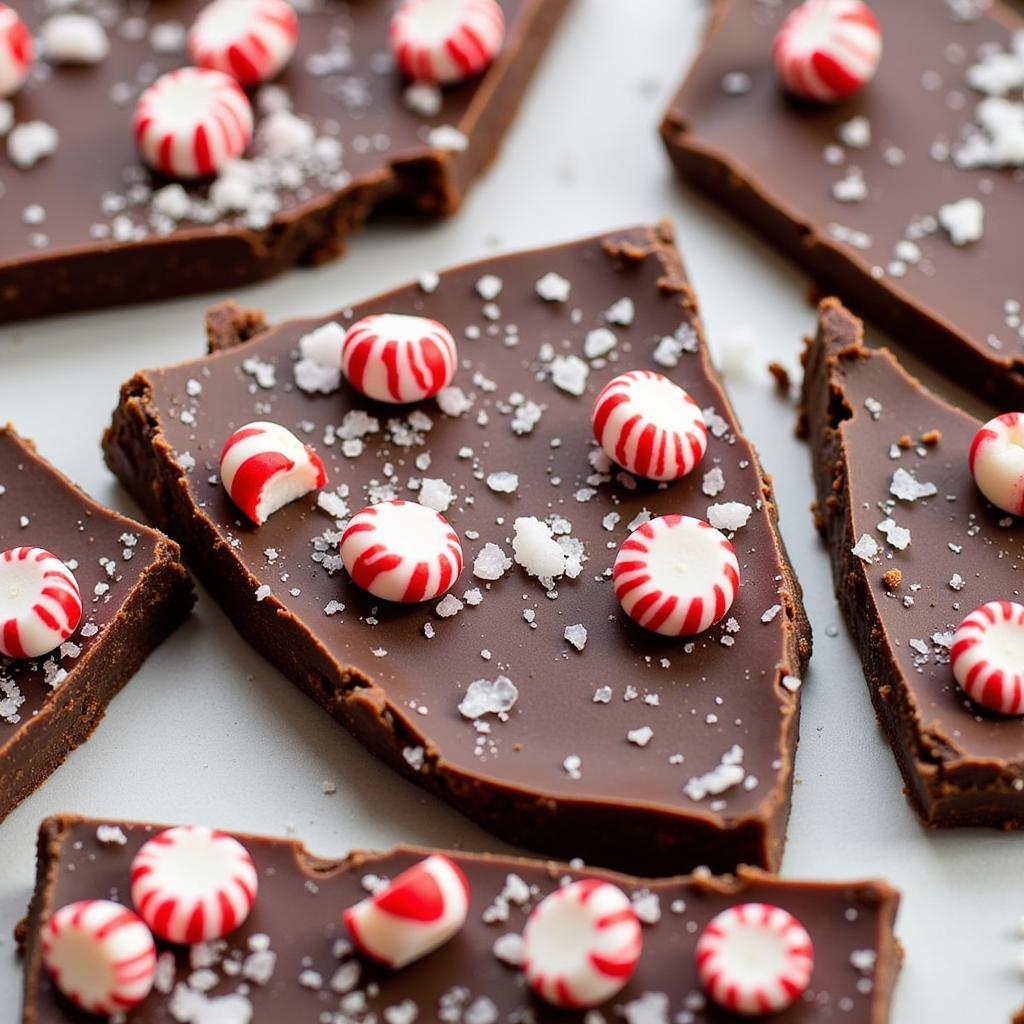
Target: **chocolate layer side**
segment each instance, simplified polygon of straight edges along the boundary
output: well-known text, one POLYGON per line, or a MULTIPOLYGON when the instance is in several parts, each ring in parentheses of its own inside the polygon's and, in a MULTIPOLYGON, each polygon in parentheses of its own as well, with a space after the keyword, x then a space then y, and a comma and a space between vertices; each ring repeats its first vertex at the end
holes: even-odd
POLYGON ((820 306, 818 334, 805 352, 804 421, 811 448, 818 497, 816 519, 830 554, 837 596, 860 651, 869 692, 903 774, 910 799, 928 825, 994 825, 1014 829, 1024 824, 1024 735, 1019 718, 1000 716, 972 703, 955 683, 949 664, 951 633, 970 611, 989 600, 1019 600, 1023 583, 1024 531, 1020 521, 993 508, 976 489, 967 464, 969 444, 981 423, 933 395, 904 371, 889 351, 865 348, 861 323, 833 298, 820 306), (893 476, 899 468, 937 489, 936 495, 900 501, 891 492, 893 476), (887 538, 900 536, 877 526, 889 519, 910 532, 910 544, 900 551, 887 538), (877 554, 859 540, 867 535, 878 546, 877 554))
POLYGON ((796 0, 771 5, 755 0, 716 0, 707 42, 666 114, 660 129, 671 158, 686 178, 783 251, 821 285, 910 346, 937 369, 1014 409, 1024 402, 1021 305, 1024 295, 1019 261, 1020 169, 960 168, 953 158, 973 129, 975 107, 985 96, 967 83, 969 70, 985 47, 1009 50, 1013 33, 1024 28, 1024 17, 1003 3, 954 5, 934 0, 908 0, 873 5, 883 31, 883 56, 877 77, 859 94, 837 106, 805 105, 787 98, 776 81, 771 58, 772 36, 796 0), (940 207, 967 197, 979 199, 984 207, 984 231, 979 241, 957 246, 935 220, 940 207))
MULTIPOLYGON (((206 0, 168 0, 142 6, 122 0, 104 6, 87 2, 78 10, 100 9, 111 43, 110 56, 93 67, 52 67, 40 62, 35 79, 12 100, 16 122, 40 120, 56 127, 61 137, 57 151, 28 170, 16 168, 0 147, 0 193, 7 229, 0 233, 0 322, 227 288, 271 276, 299 263, 318 263, 341 254, 345 241, 380 205, 396 205, 430 216, 454 213, 474 178, 492 160, 568 0, 500 0, 508 24, 505 47, 484 75, 443 91, 438 110, 423 114, 403 98, 408 84, 394 68, 386 33, 392 5, 382 0, 317 0, 299 7, 300 36, 295 57, 272 86, 284 90, 293 112, 312 126, 315 135, 341 144, 341 153, 297 169, 311 154, 274 164, 274 175, 284 168, 289 187, 281 183, 270 189, 277 208, 266 222, 248 212, 205 207, 168 221, 152 194, 169 183, 146 170, 136 154, 131 129, 132 108, 141 90, 159 74, 189 63, 180 43, 166 52, 168 33, 188 27, 206 0)), ((44 0, 28 0, 18 8, 35 32, 52 10, 44 0)), ((279 99, 260 100, 257 94, 258 132, 250 154, 260 157, 259 123, 279 99)), ((208 183, 185 184, 189 201, 204 204, 209 197, 208 183)))
POLYGON ((25 662, 0 657, 0 820, 37 788, 98 725, 110 701, 138 669, 148 654, 185 618, 194 600, 191 582, 182 565, 178 545, 161 534, 96 504, 42 458, 8 426, 0 429, 0 550, 26 545, 46 548, 71 565, 81 590, 84 608, 82 623, 66 644, 50 655, 25 662))
POLYGON ((461 367, 454 381, 472 405, 461 414, 444 415, 433 401, 411 410, 369 403, 344 384, 331 395, 309 395, 295 385, 292 368, 299 339, 324 320, 291 321, 232 347, 233 323, 244 337, 253 315, 230 307, 212 315, 213 355, 177 367, 140 373, 126 384, 104 444, 107 462, 155 520, 180 540, 198 574, 248 641, 378 756, 494 832, 530 849, 656 875, 704 864, 727 871, 739 863, 778 866, 788 815, 800 680, 811 650, 800 593, 779 537, 770 483, 740 430, 705 349, 696 305, 667 226, 628 230, 548 249, 495 258, 446 272, 434 291, 407 286, 336 315, 343 326, 370 312, 412 312, 442 320, 459 340, 461 367), (608 577, 618 547, 639 515, 685 512, 705 519, 710 505, 728 501, 749 508, 749 521, 734 534, 743 583, 727 620, 691 641, 669 640, 634 627, 620 610, 608 577), (338 525, 368 502, 390 495, 415 499, 422 477, 446 480, 454 496, 446 515, 463 538, 467 567, 451 595, 466 605, 388 606, 353 586, 337 559, 338 525), (634 368, 660 369, 688 389, 705 411, 712 434, 706 459, 691 476, 667 488, 636 481, 597 461, 588 415, 596 392, 617 373, 634 368), (258 530, 242 522, 216 477, 222 442, 236 427, 257 418, 279 421, 316 446, 327 466, 328 487, 348 487, 318 506, 315 495, 288 506, 258 530), (511 554, 512 521, 521 515, 548 519, 587 553, 580 576, 558 580, 551 594, 516 565, 492 584, 473 576, 474 559, 488 542, 511 554), (507 721, 469 722, 457 708, 472 681, 510 677, 521 693, 507 721), (613 352, 590 360, 584 395, 570 394, 551 383, 555 358, 580 357, 586 334, 600 326, 616 333, 613 352), (567 302, 543 301, 535 283, 553 272, 572 288, 567 302), (717 791, 715 769, 738 759, 744 780, 717 791), (515 491, 501 494, 484 482, 491 473, 517 473, 515 491), (343 441, 347 422, 376 418, 373 433, 343 441), (563 633, 577 624, 589 631, 583 651, 572 648, 563 633), (500 295, 485 301, 476 286, 486 274, 498 279, 500 295))
MULTIPOLYGON (((141 1007, 126 1015, 128 1024, 170 1024, 181 1019, 170 1007, 189 998, 204 1005, 229 996, 251 1011, 252 1022, 329 1020, 347 1023, 386 1019, 387 1008, 402 1008, 415 1020, 584 1021, 584 1012, 555 1011, 527 993, 519 969, 495 956, 495 941, 519 934, 532 907, 566 878, 608 877, 633 898, 644 923, 644 948, 636 974, 622 993, 602 1009, 602 1019, 659 1019, 718 1024, 737 1019, 706 1003, 695 977, 694 949, 701 930, 713 915, 740 901, 768 902, 786 908, 806 926, 815 948, 815 968, 808 993, 791 1008, 770 1018, 773 1024, 809 1024, 840 1019, 851 1024, 886 1024, 901 953, 892 931, 900 896, 884 882, 794 882, 745 868, 736 878, 684 877, 654 882, 524 859, 451 854, 469 878, 472 899, 466 926, 454 939, 424 959, 397 972, 377 967, 352 955, 340 911, 366 896, 364 882, 393 876, 429 852, 403 847, 387 853, 354 853, 340 862, 315 858, 295 841, 241 836, 259 871, 259 896, 249 920, 225 941, 187 950, 162 949, 158 988, 141 1007), (266 943, 252 937, 266 936, 277 963, 262 983, 253 980, 253 951, 266 943), (213 973, 213 986, 200 992, 199 965, 213 973)), ((52 912, 70 901, 99 896, 129 902, 129 867, 133 855, 158 826, 119 823, 124 842, 101 842, 96 830, 103 822, 69 816, 47 819, 40 828, 36 892, 21 932, 25 964, 24 1024, 86 1024, 90 1019, 72 1009, 55 991, 41 964, 38 937, 52 912)))

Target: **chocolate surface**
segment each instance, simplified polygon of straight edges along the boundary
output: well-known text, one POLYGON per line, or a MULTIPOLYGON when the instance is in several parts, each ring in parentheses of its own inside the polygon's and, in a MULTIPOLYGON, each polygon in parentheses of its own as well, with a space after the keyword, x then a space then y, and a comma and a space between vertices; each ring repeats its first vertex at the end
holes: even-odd
POLYGON ((0 655, 0 821, 31 792, 96 728, 108 704, 154 647, 180 623, 193 603, 192 585, 181 563, 178 546, 161 534, 94 503, 42 458, 9 427, 0 428, 0 550, 23 546, 45 547, 67 563, 75 574, 83 599, 83 620, 70 639, 52 654, 33 660, 13 660, 0 655))
MULTIPOLYGON (((584 1021, 583 1012, 556 1011, 528 994, 518 968, 498 959, 493 948, 499 937, 519 934, 532 907, 564 879, 595 874, 523 859, 452 854, 469 879, 472 899, 466 926, 451 941, 426 958, 396 972, 362 961, 349 950, 341 910, 367 896, 364 881, 392 877, 427 853, 402 847, 389 853, 355 853, 343 861, 325 861, 310 855, 297 842, 241 836, 259 870, 259 893, 251 917, 225 943, 161 954, 159 989, 125 1018, 130 1022, 181 1022, 170 1006, 199 989, 198 966, 214 971, 215 986, 191 998, 207 1004, 232 994, 256 1024, 282 1020, 352 1024, 378 1019, 392 1006, 395 1020, 437 1021, 584 1021), (267 936, 277 964, 262 985, 244 976, 261 941, 252 936, 267 936)), ((699 1024, 739 1019, 706 1003, 695 978, 694 947, 702 929, 713 915, 738 902, 757 901, 779 905, 800 919, 814 944, 815 968, 807 994, 791 1008, 769 1018, 779 1024, 841 1020, 856 1024, 885 1024, 901 954, 891 931, 900 897, 883 882, 817 883, 783 881, 749 869, 735 879, 679 878, 654 882, 607 875, 631 896, 644 925, 644 948, 635 976, 619 996, 602 1008, 600 1021, 678 1020, 699 1024)), ((97 821, 68 817, 47 819, 40 831, 37 888, 25 930, 25 999, 23 1024, 94 1021, 73 1009, 55 991, 40 964, 37 936, 52 912, 70 901, 100 896, 129 902, 129 868, 132 856, 157 827, 120 823, 124 842, 100 842, 97 821)))
POLYGON ((433 291, 408 286, 335 315, 343 327, 371 312, 418 313, 445 322, 459 343, 461 366, 454 382, 471 404, 462 415, 444 415, 434 401, 410 408, 370 404, 345 384, 328 396, 297 388, 293 367, 299 340, 324 320, 291 321, 232 347, 232 316, 248 331, 254 317, 221 307, 211 319, 215 355, 175 367, 141 373, 127 383, 104 444, 108 463, 155 519, 180 540, 197 572, 249 641, 374 752, 493 831, 529 848, 646 873, 670 873, 705 863, 724 871, 739 863, 778 866, 789 805, 800 680, 810 652, 809 626, 779 537, 770 487, 706 356, 696 309, 667 225, 484 261, 447 272, 433 291), (724 622, 688 641, 660 638, 633 625, 619 609, 609 578, 616 552, 637 516, 681 512, 706 519, 710 505, 736 501, 750 518, 733 536, 743 583, 724 622), (454 494, 446 516, 462 537, 467 566, 451 594, 466 605, 389 606, 355 587, 340 566, 336 545, 345 516, 385 497, 415 498, 422 478, 445 480, 454 494), (612 376, 634 368, 660 369, 686 388, 705 411, 711 436, 705 459, 689 477, 666 488, 636 481, 597 459, 588 415, 595 395, 612 376), (315 446, 327 466, 328 490, 343 488, 319 506, 315 494, 287 506, 258 530, 242 521, 217 478, 219 451, 232 430, 256 418, 278 421, 315 446), (473 576, 474 560, 486 543, 498 544, 511 559, 513 522, 520 515, 547 519, 587 555, 577 579, 561 578, 550 592, 516 564, 491 584, 473 576), (474 725, 457 710, 468 685, 505 675, 520 692, 505 722, 492 715, 474 725), (585 393, 578 396, 554 386, 555 357, 580 359, 586 334, 599 327, 615 333, 612 352, 590 361, 585 393), (560 275, 572 290, 565 302, 542 300, 535 283, 549 273, 560 275), (714 774, 724 759, 742 764, 742 780, 717 793, 714 774), (490 473, 517 473, 514 493, 498 493, 485 483, 490 473), (485 274, 497 279, 501 294, 487 301, 476 290, 485 274), (587 629, 585 648, 577 651, 564 637, 567 626, 587 629), (368 415, 375 421, 366 437, 351 436, 368 415))
MULTIPOLYGON (((270 185, 238 211, 210 199, 209 183, 187 184, 188 208, 182 217, 169 217, 153 193, 169 184, 144 168, 134 146, 131 122, 137 95, 161 73, 188 64, 183 35, 204 3, 196 0, 130 3, 125 0, 84 0, 75 10, 97 15, 106 26, 112 47, 106 60, 89 67, 51 66, 40 60, 29 84, 11 100, 16 122, 43 121, 59 130, 58 150, 28 170, 17 168, 0 148, 0 321, 233 286, 277 273, 298 262, 317 262, 338 254, 342 241, 382 202, 398 202, 435 215, 453 212, 475 175, 490 161, 568 0, 500 0, 508 24, 504 49, 483 76, 443 90, 436 113, 423 114, 405 97, 408 84, 394 68, 386 38, 392 5, 382 0, 311 0, 298 6, 300 33, 296 56, 269 89, 254 94, 258 135, 247 156, 270 185), (268 157, 265 114, 282 96, 323 142, 286 158, 268 157)), ((18 8, 35 32, 51 11, 45 0, 25 0, 18 8)))
POLYGON ((818 498, 818 524, 830 552, 837 595, 861 652, 871 698, 896 754, 913 803, 925 822, 933 825, 988 824, 1009 828, 1024 825, 1024 726, 1020 718, 997 715, 970 701, 956 683, 948 663, 952 632, 975 607, 992 600, 1021 600, 1024 539, 1020 521, 991 506, 976 488, 968 467, 969 445, 981 423, 933 395, 904 371, 888 351, 864 348, 861 323, 832 298, 821 305, 818 334, 805 355, 804 413, 813 456, 818 498), (894 473, 901 469, 936 488, 936 495, 898 500, 891 491, 894 473), (910 532, 910 544, 901 550, 891 544, 892 531, 877 528, 888 519, 910 532), (858 541, 867 535, 879 548, 873 558, 858 541), (898 586, 882 578, 890 570, 899 570, 898 586))
POLYGON ((1018 258, 1022 168, 1018 166, 963 168, 956 163, 975 127, 976 107, 986 95, 967 83, 985 47, 1005 53, 1024 19, 1002 3, 947 3, 940 0, 911 0, 873 5, 883 31, 883 56, 877 77, 856 96, 837 106, 806 105, 788 98, 776 81, 771 60, 771 37, 796 0, 774 5, 759 0, 717 0, 709 40, 664 118, 662 133, 669 152, 683 174, 786 252, 825 288, 917 350, 937 368, 1014 407, 1024 399, 1024 376, 1020 369, 1024 322, 1020 316, 1024 293, 1018 258), (981 239, 958 247, 936 221, 940 207, 967 197, 979 199, 985 211, 981 239))

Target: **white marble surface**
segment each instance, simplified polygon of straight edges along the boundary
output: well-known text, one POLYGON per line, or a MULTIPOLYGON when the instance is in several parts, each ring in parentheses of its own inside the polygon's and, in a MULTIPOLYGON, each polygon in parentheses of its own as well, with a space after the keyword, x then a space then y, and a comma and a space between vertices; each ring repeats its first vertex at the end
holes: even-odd
MULTIPOLYGON (((784 873, 796 877, 886 876, 905 893, 897 929, 908 953, 895 1004, 895 1023, 1004 1022, 1024 999, 1024 940, 1016 931, 1024 906, 1020 869, 1021 837, 988 831, 926 833, 906 804, 893 758, 875 723, 857 657, 835 606, 828 566, 807 512, 812 493, 807 450, 792 437, 793 411, 773 393, 764 365, 773 358, 795 366, 800 339, 813 325, 805 281, 765 246, 675 180, 655 132, 659 116, 698 44, 705 12, 698 0, 576 0, 500 156, 455 221, 420 229, 376 225, 354 241, 346 260, 241 291, 237 298, 266 308, 272 319, 333 309, 402 282, 426 268, 670 216, 701 300, 712 347, 718 350, 739 331, 753 330, 757 345, 749 378, 730 380, 732 397, 776 484, 785 538, 804 586, 817 646, 806 683, 794 802, 784 873)), ((194 617, 154 655, 112 705, 98 733, 0 827, 0 1024, 20 1021, 20 977, 10 934, 27 903, 33 879, 34 832, 41 817, 59 810, 114 817, 191 821, 272 834, 293 831, 324 856, 403 840, 477 850, 502 849, 500 843, 380 765, 241 641, 213 602, 203 594, 194 617), (323 795, 323 780, 337 782, 335 795, 323 795)), ((124 379, 137 369, 195 357, 203 348, 202 316, 208 297, 0 329, 0 413, 98 499, 132 513, 131 503, 102 464, 98 441, 124 379)))

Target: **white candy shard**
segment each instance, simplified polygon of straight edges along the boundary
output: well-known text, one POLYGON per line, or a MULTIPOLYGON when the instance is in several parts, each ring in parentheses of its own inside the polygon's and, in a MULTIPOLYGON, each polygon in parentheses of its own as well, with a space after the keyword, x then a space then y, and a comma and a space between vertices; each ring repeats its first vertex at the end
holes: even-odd
POLYGON ((51 63, 92 65, 102 62, 109 54, 109 43, 105 30, 98 20, 92 16, 74 13, 65 13, 52 16, 43 23, 41 30, 41 39, 45 58, 51 63))

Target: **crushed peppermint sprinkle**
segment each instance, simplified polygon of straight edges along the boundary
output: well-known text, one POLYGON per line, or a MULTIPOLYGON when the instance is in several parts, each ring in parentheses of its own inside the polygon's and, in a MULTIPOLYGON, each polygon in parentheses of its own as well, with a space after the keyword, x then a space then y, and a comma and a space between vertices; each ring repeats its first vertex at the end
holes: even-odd
POLYGON ((877 529, 884 534, 889 544, 898 550, 904 550, 911 542, 911 535, 909 530, 903 527, 898 526, 892 518, 886 518, 877 525, 877 529))
POLYGON ((937 493, 937 487, 932 483, 918 481, 914 475, 902 468, 898 468, 893 475, 890 487, 890 493, 902 500, 912 502, 919 498, 930 496, 937 493))
POLYGON ((464 603, 457 598, 453 594, 449 593, 438 603, 435 609, 436 614, 442 618, 449 618, 458 614, 464 607, 464 603))
POLYGON ((653 729, 648 726, 644 726, 631 730, 627 734, 627 741, 640 747, 644 747, 649 743, 653 736, 653 729))
POLYGON ((575 355, 564 356, 558 355, 551 362, 551 380, 559 389, 575 396, 580 396, 585 392, 587 379, 591 370, 586 362, 575 355))
POLYGON ((577 780, 581 778, 582 774, 582 759, 577 755, 568 755, 562 762, 563 769, 572 779, 577 780))
POLYGON ((127 838, 121 827, 116 825, 105 825, 101 824, 96 827, 96 837, 97 841, 104 845, 117 845, 124 846, 127 842, 127 838))
POLYGON ((743 781, 745 774, 742 764, 744 753, 743 748, 736 744, 723 754, 719 764, 702 776, 691 778, 684 787, 684 791, 693 801, 699 801, 710 795, 716 796, 737 785, 743 781))
POLYGON ((618 342, 616 335, 609 329, 605 327, 599 327, 590 331, 585 335, 583 347, 584 355, 589 359, 596 359, 605 356, 615 348, 618 342))
POLYGON ((581 624, 570 625, 565 627, 563 635, 565 640, 569 642, 576 650, 581 651, 584 649, 587 642, 588 634, 587 629, 581 624))
POLYGON ((856 556, 866 562, 872 563, 879 551, 879 547, 877 541, 868 534, 864 533, 860 538, 856 544, 851 548, 851 552, 856 556))
POLYGON ((630 326, 635 320, 635 305, 632 299, 628 297, 622 297, 604 312, 604 319, 609 323, 621 326, 630 326))
POLYGON ((735 531, 745 526, 749 520, 753 510, 750 505, 736 501, 714 504, 707 508, 707 519, 710 525, 720 530, 735 531))
POLYGON ((953 203, 943 205, 938 211, 938 221, 948 234, 954 246, 963 246, 980 240, 983 234, 984 212, 983 204, 976 197, 966 197, 953 203))
POLYGON ((500 546, 492 542, 487 542, 477 555, 473 564, 473 575, 480 579, 488 581, 495 581, 501 578, 513 563, 500 546))
POLYGON ((487 477, 486 482, 489 489, 498 493, 513 493, 518 489, 519 483, 519 478, 517 474, 509 471, 500 471, 491 473, 487 477))
POLYGON ((775 604, 767 609, 761 616, 761 623, 769 623, 773 621, 782 610, 782 604, 775 604))
POLYGON ((438 478, 424 478, 421 482, 418 497, 419 503, 439 513, 446 512, 455 499, 455 492, 445 480, 438 478))
POLYGON ((535 287, 537 293, 543 300, 551 302, 564 302, 568 300, 571 289, 571 284, 567 279, 554 272, 548 272, 536 282, 535 287))
POLYGON ((486 714, 506 715, 514 706, 519 696, 518 689, 510 679, 505 676, 499 676, 493 681, 483 679, 477 680, 470 684, 458 708, 461 715, 468 719, 475 720, 486 714))
POLYGON ((794 693, 798 691, 802 685, 802 679, 796 676, 789 674, 785 674, 781 680, 781 685, 787 690, 794 693))

